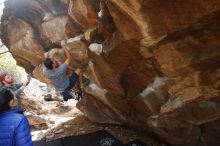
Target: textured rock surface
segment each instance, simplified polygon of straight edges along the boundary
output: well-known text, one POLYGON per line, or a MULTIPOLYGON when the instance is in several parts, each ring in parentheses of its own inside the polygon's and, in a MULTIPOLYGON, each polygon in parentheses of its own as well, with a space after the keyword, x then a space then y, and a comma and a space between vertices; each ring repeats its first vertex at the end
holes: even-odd
POLYGON ((71 71, 76 67, 81 67, 92 82, 86 89, 87 96, 78 103, 78 108, 91 120, 101 123, 109 123, 126 125, 149 132, 154 133, 169 144, 186 146, 203 145, 219 146, 219 139, 220 95, 220 12, 220 0, 187 0, 183 1, 143 0, 124 1, 120 0, 37 0, 30 1, 26 0, 6 0, 4 12, 2 19, 1 36, 3 43, 7 46, 19 65, 23 66, 28 72, 34 70, 35 77, 42 81, 49 83, 42 75, 42 60, 48 55, 57 58, 61 63, 66 59, 59 44, 62 39, 68 40, 68 47, 74 59, 71 71), (83 41, 74 41, 75 37, 83 34, 83 41), (90 43, 97 43, 102 46, 97 48, 89 46, 90 43), (215 128, 213 132, 208 131, 215 128))
MULTIPOLYGON (((25 114, 28 118, 31 128, 32 140, 37 141, 35 140, 40 140, 45 139, 48 141, 65 137, 80 135, 90 133, 97 131, 102 130, 108 131, 110 133, 125 144, 137 139, 142 140, 146 144, 150 146, 167 146, 164 143, 150 136, 144 136, 142 132, 138 132, 128 127, 118 125, 106 124, 102 124, 91 122, 80 110, 76 108, 77 101, 73 99, 69 100, 66 102, 61 100, 62 97, 58 96, 52 88, 48 88, 45 84, 38 81, 32 78, 29 85, 25 88, 24 93, 21 98, 22 104, 22 108, 25 109, 25 114), (48 95, 52 95, 53 101, 47 101, 49 102, 44 101, 44 97, 48 95)), ((92 101, 86 100, 89 104, 88 108, 93 115, 98 115, 92 117, 102 118, 98 120, 104 121, 103 116, 97 114, 98 109, 91 108, 91 103, 94 99, 87 97, 92 101)), ((85 100, 81 100, 78 104, 85 102, 85 100)))

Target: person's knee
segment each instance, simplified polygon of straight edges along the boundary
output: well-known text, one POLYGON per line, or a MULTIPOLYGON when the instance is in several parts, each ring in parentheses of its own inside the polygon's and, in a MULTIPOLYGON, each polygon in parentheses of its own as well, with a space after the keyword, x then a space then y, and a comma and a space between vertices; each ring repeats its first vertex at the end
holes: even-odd
POLYGON ((76 75, 77 73, 78 75, 82 73, 82 70, 79 68, 78 67, 75 71, 76 75))

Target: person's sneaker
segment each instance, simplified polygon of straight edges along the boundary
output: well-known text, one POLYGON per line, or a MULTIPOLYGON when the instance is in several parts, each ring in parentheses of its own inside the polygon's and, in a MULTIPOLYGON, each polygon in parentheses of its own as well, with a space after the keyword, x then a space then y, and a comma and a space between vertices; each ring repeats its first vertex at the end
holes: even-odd
POLYGON ((50 94, 46 94, 48 95, 44 95, 44 100, 47 101, 52 101, 52 95, 50 94))
POLYGON ((76 99, 77 97, 77 92, 76 94, 77 91, 73 89, 72 90, 71 88, 70 93, 73 99, 76 99))

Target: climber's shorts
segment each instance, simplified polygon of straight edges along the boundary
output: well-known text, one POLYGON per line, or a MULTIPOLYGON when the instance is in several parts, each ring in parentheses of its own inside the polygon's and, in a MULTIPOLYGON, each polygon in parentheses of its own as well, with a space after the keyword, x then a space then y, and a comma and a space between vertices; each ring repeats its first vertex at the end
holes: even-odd
POLYGON ((71 90, 75 85, 77 81, 78 77, 78 75, 74 72, 69 78, 70 83, 69 86, 64 90, 71 90))
POLYGON ((70 83, 68 87, 62 92, 61 93, 62 97, 63 96, 64 101, 67 101, 69 99, 73 99, 74 98, 71 92, 71 90, 75 85, 77 81, 78 77, 78 75, 74 72, 69 78, 70 83))

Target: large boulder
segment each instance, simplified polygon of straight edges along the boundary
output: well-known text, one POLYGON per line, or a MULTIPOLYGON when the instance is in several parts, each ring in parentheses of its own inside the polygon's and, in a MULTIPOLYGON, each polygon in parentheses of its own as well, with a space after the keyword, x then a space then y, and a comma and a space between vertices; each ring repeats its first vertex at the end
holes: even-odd
POLYGON ((132 1, 112 0, 34 0, 20 0, 18 4, 15 0, 6 0, 4 12, 1 21, 1 40, 7 46, 19 65, 23 66, 28 72, 34 71, 35 77, 44 82, 49 83, 51 82, 42 75, 43 59, 48 56, 56 58, 62 64, 66 58, 60 45, 61 40, 68 40, 67 45, 74 59, 73 65, 69 69, 70 73, 77 67, 82 68, 86 76, 90 79, 90 83, 85 90, 87 95, 77 106, 90 120, 101 123, 109 123, 129 126, 143 131, 147 133, 154 133, 169 144, 183 146, 207 145, 218 146, 218 135, 219 131, 220 77, 220 28, 220 1, 216 0, 203 1, 197 0, 174 1, 154 0, 136 0, 132 1), (216 130, 211 133, 208 128, 216 130))

